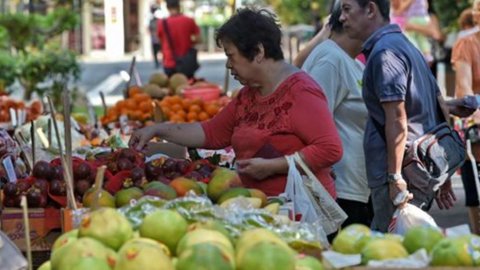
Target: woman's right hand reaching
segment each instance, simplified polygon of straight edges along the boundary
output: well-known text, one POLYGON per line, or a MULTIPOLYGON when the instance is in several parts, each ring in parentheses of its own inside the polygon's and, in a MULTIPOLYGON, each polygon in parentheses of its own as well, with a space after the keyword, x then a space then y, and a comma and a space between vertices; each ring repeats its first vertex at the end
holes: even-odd
POLYGON ((142 151, 150 140, 157 136, 157 134, 159 127, 158 125, 153 125, 151 126, 145 127, 141 129, 134 132, 131 137, 129 141, 129 147, 132 148, 136 149, 138 151, 142 151))

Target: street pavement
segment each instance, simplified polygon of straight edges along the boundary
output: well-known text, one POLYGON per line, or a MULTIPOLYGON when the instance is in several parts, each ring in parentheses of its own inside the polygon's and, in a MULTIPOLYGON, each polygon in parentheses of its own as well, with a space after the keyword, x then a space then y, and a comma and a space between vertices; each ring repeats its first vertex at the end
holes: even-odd
MULTIPOLYGON (((106 93, 107 104, 112 104, 117 100, 122 98, 122 90, 126 85, 120 74, 122 70, 128 72, 131 61, 131 59, 125 58, 114 61, 99 61, 85 60, 81 62, 82 72, 82 76, 79 82, 79 88, 90 94, 92 101, 98 105, 100 101, 98 91, 106 93)), ((435 203, 430 211, 431 214, 440 227, 446 228, 458 225, 468 224, 468 216, 465 201, 463 186, 459 176, 455 176, 452 181, 457 200, 453 209, 447 210, 440 210, 435 203)), ((225 75, 226 71, 225 64, 226 59, 222 52, 217 54, 200 54, 199 58, 201 66, 196 75, 198 77, 217 84, 223 88, 225 81, 225 75)), ((136 65, 141 82, 145 84, 151 74, 162 69, 155 69, 152 60, 139 60, 136 65)), ((229 91, 239 88, 240 84, 229 75, 228 87, 229 91)))

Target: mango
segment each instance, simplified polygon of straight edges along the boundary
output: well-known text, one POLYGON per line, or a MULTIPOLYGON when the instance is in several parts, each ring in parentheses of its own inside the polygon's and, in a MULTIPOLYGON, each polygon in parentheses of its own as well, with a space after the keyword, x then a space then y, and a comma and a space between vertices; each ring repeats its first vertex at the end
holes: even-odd
POLYGON ((199 229, 203 229, 215 231, 219 232, 229 239, 232 243, 232 236, 229 232, 225 227, 225 223, 224 225, 221 221, 210 219, 208 220, 200 221, 193 223, 188 226, 188 231, 190 232, 199 229))
POLYGON ((37 270, 49 270, 53 269, 51 267, 51 261, 48 261, 44 262, 42 265, 41 264, 37 270))
MULTIPOLYGON (((98 207, 108 207, 115 208, 115 198, 108 192, 102 189, 101 189, 99 193, 98 203, 98 207)), ((93 187, 89 189, 88 189, 84 195, 83 196, 82 200, 83 206, 89 208, 93 206, 94 196, 95 192, 95 188, 93 187)))
POLYGON ((231 188, 236 187, 241 187, 242 183, 239 176, 235 171, 221 167, 217 167, 212 173, 210 182, 208 183, 207 192, 208 197, 213 201, 216 202, 224 192, 231 188))
POLYGON ((76 265, 82 261, 83 259, 93 257, 103 261, 111 267, 114 267, 117 259, 115 252, 96 240, 88 237, 83 237, 74 242, 68 244, 64 246, 59 248, 52 253, 51 258, 51 265, 52 269, 72 269, 76 265))
POLYGON ((199 184, 194 180, 183 177, 178 177, 176 178, 170 182, 170 186, 174 189, 179 197, 182 197, 186 195, 190 190, 194 192, 195 194, 199 195, 203 194, 203 190, 199 184))
POLYGON ((150 242, 141 242, 134 240, 132 240, 124 244, 118 253, 118 260, 116 265, 115 270, 139 270, 137 269, 146 270, 173 270, 175 269, 171 260, 164 252, 162 246, 154 241, 150 242))
POLYGON ((221 194, 217 201, 218 204, 222 204, 225 201, 229 199, 242 196, 243 197, 247 197, 245 198, 251 197, 250 192, 248 189, 240 187, 234 187, 236 188, 231 188, 221 194))
POLYGON ((297 255, 295 263, 295 270, 323 270, 324 268, 322 264, 319 260, 315 258, 310 256, 306 256, 302 254, 301 255, 297 255))
POLYGON ((261 207, 265 207, 267 204, 267 195, 262 191, 258 189, 256 189, 250 188, 252 189, 248 189, 250 193, 250 197, 258 198, 261 199, 262 202, 261 207))
POLYGON ((147 184, 144 188, 144 195, 146 195, 158 197, 167 200, 171 200, 176 198, 177 196, 175 189, 170 186, 160 182, 156 181, 147 184))
POLYGON ((399 242, 395 240, 383 239, 375 239, 366 244, 361 253, 362 257, 362 263, 367 264, 371 260, 382 260, 391 259, 404 258, 409 255, 406 249, 399 242))
POLYGON ((235 265, 233 255, 226 252, 215 245, 210 243, 201 243, 193 245, 179 255, 178 260, 176 264, 176 270, 235 270, 235 265))
POLYGON ((425 248, 428 253, 432 250, 435 245, 442 239, 444 238, 442 232, 438 229, 431 227, 427 227, 422 226, 418 227, 415 227, 408 230, 404 235, 403 244, 409 253, 413 253, 422 248, 425 248))
POLYGON ((159 209, 149 215, 145 217, 139 229, 140 235, 143 237, 150 238, 160 242, 166 245, 170 249, 171 254, 175 254, 176 249, 178 243, 183 236, 187 233, 188 223, 180 214, 175 211, 171 210, 159 209))
POLYGON ((140 199, 143 195, 143 191, 140 188, 136 187, 132 187, 127 189, 123 189, 119 191, 115 194, 115 204, 117 208, 130 204, 131 200, 136 200, 140 199))
POLYGON ((271 242, 260 242, 250 247, 249 247, 248 251, 238 260, 236 262, 237 266, 237 270, 249 270, 253 269, 258 270, 269 270, 273 269, 278 270, 295 270, 295 256, 293 252, 283 247, 271 242))
POLYGON ((121 214, 114 209, 110 208, 101 208, 85 216, 81 222, 79 230, 79 237, 91 237, 101 242, 107 246, 117 251, 123 244, 125 242, 133 237, 133 230, 128 220, 121 214))
POLYGON ((63 234, 58 238, 55 241, 52 247, 52 252, 61 247, 78 239, 78 229, 77 229, 70 231, 63 234))
POLYGON ((179 242, 177 248, 176 253, 179 255, 183 253, 187 249, 197 244, 204 243, 208 243, 212 244, 217 245, 222 248, 225 248, 230 255, 234 255, 234 250, 233 246, 228 237, 217 231, 205 229, 197 229, 187 233, 179 242))
POLYGON ((289 246, 278 236, 274 233, 264 228, 257 228, 243 232, 239 238, 236 243, 236 263, 242 260, 244 255, 249 252, 250 248, 255 245, 259 243, 265 242, 272 243, 288 251, 293 252, 289 246))

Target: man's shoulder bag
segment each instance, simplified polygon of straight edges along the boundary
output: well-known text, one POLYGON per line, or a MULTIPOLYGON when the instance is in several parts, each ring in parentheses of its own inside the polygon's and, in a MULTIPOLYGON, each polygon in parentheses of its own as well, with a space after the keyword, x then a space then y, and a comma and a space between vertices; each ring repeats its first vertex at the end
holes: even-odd
POLYGON ((162 21, 165 32, 167 37, 167 41, 172 51, 176 64, 176 68, 175 68, 177 72, 185 74, 189 78, 193 77, 194 73, 197 71, 200 66, 198 62, 197 55, 197 50, 193 47, 189 49, 187 53, 183 56, 178 56, 175 51, 171 37, 166 19, 162 20, 162 21))
MULTIPOLYGON (((428 209, 439 187, 459 169, 464 163, 466 156, 466 151, 464 143, 457 131, 450 127, 437 99, 437 107, 443 121, 432 129, 416 139, 406 148, 402 165, 402 174, 409 186, 410 191, 414 193, 414 201, 418 201, 417 205, 424 209, 428 209), (413 192, 414 189, 421 193, 413 192)), ((385 131, 376 120, 372 118, 372 121, 385 140, 385 131)))

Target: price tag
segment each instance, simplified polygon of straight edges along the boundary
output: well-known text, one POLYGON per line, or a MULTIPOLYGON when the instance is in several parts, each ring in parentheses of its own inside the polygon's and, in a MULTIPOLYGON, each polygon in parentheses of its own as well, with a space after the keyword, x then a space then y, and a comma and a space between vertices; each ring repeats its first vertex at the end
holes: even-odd
POLYGON ((17 179, 14 167, 10 156, 9 156, 5 158, 4 157, 2 164, 3 162, 3 165, 7 174, 7 179, 8 177, 9 182, 14 183, 18 182, 17 181, 17 179))

